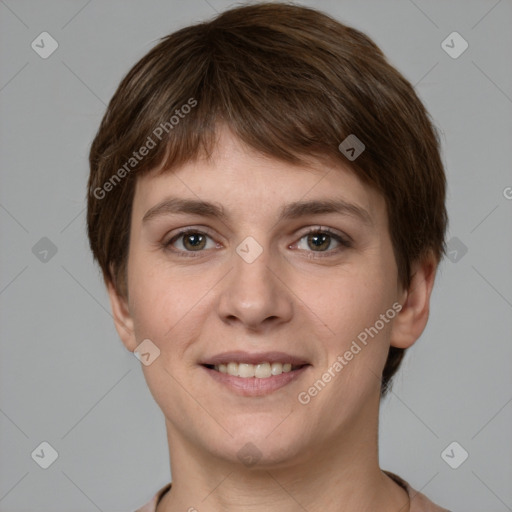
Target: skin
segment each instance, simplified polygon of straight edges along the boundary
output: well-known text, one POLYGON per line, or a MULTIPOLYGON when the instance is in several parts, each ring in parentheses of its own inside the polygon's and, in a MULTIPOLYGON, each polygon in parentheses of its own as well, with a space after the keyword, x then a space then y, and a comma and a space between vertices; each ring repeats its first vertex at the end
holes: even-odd
POLYGON ((116 328, 126 348, 132 352, 143 339, 150 339, 160 350, 160 355, 150 366, 142 366, 149 389, 165 415, 173 485, 158 506, 158 512, 197 511, 298 511, 390 511, 407 510, 408 494, 380 470, 378 459, 378 419, 381 376, 390 344, 404 349, 414 344, 426 325, 436 265, 432 257, 414 265, 410 290, 401 289, 389 233, 385 201, 377 191, 362 183, 349 168, 314 162, 307 166, 296 166, 263 156, 244 146, 228 129, 222 129, 211 160, 199 159, 159 176, 153 173, 138 179, 133 203, 128 264, 128 298, 119 297, 111 283, 108 287, 116 328), (312 365, 286 387, 262 397, 241 397, 214 380, 198 363, 208 356, 231 350, 252 352, 281 351, 305 358, 312 365), (305 406, 296 399, 300 391, 306 391, 349 347, 358 334, 378 320, 397 301, 403 309, 305 406), (369 214, 369 223, 346 213, 313 214, 277 222, 280 208, 293 201, 332 198, 356 204, 369 214), (229 217, 224 220, 183 213, 158 216, 143 224, 142 219, 148 210, 169 196, 221 203, 229 217), (327 228, 353 240, 349 248, 330 238, 319 248, 307 238, 307 228, 327 228), (162 246, 182 228, 191 226, 209 235, 201 249, 195 251, 189 235, 175 240, 170 248, 162 246), (236 253, 236 247, 249 235, 264 249, 250 265, 236 253), (256 465, 246 467, 236 455, 250 441, 262 456, 256 465), (187 251, 198 257, 178 256, 187 251))

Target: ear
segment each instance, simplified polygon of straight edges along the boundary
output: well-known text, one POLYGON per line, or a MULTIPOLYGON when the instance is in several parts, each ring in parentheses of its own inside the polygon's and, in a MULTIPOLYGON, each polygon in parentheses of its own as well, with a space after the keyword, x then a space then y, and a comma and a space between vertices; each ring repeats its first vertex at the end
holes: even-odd
POLYGON ((129 309, 128 300, 118 293, 113 283, 109 281, 106 285, 110 300, 111 307, 115 325, 118 334, 126 348, 132 352, 136 349, 137 345, 134 329, 134 323, 129 309))
POLYGON ((414 264, 411 270, 412 276, 410 285, 408 289, 403 291, 400 303, 403 307, 394 320, 391 335, 391 346, 406 349, 413 345, 416 340, 420 337, 428 321, 430 306, 430 298, 434 283, 437 266, 436 258, 432 255, 430 255, 421 261, 414 264))

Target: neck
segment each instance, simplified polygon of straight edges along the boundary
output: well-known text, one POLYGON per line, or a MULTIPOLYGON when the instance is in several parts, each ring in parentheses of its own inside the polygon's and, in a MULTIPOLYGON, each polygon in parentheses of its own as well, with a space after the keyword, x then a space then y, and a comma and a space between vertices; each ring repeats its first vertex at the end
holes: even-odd
POLYGON ((360 422, 349 431, 328 436, 310 444, 309 448, 285 463, 261 463, 249 468, 236 461, 228 460, 204 451, 179 433, 167 422, 167 428, 173 485, 171 492, 167 493, 158 506, 158 512, 193 511, 229 512, 242 510, 249 512, 264 511, 295 512, 299 510, 330 512, 393 511, 407 512, 408 508, 408 497, 406 492, 380 470, 378 459, 378 403, 377 414, 373 413, 363 420, 377 419, 369 422, 360 422))

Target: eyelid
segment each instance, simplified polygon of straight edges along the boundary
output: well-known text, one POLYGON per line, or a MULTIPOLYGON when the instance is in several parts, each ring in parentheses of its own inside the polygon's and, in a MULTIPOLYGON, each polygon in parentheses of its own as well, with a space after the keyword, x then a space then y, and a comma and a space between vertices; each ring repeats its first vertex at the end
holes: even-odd
POLYGON ((353 244, 353 239, 349 235, 345 233, 326 226, 320 226, 316 226, 308 227, 306 231, 302 233, 299 237, 302 238, 307 235, 313 233, 324 233, 342 239, 345 243, 349 244, 353 244))
POLYGON ((183 235, 191 232, 196 233, 201 233, 209 236, 213 238, 216 236, 211 229, 203 226, 197 226, 191 225, 193 226, 188 226, 181 228, 177 228, 171 232, 174 234, 167 233, 166 237, 163 239, 168 241, 162 243, 167 243, 176 238, 183 235))

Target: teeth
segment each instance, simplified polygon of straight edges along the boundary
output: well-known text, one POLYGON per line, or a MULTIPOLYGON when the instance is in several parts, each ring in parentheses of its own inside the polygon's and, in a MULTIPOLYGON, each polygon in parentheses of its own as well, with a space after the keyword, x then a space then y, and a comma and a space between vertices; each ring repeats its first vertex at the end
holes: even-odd
POLYGON ((258 378, 270 378, 268 377, 279 375, 284 372, 290 372, 292 369, 292 364, 288 363, 283 363, 285 364, 274 362, 275 363, 264 362, 256 365, 245 363, 230 362, 226 364, 215 365, 213 368, 221 373, 225 373, 234 376, 238 376, 244 378, 249 378, 253 377, 258 378))
POLYGON ((283 365, 280 363, 272 363, 271 368, 271 374, 274 375, 278 375, 282 373, 283 371, 283 365))
POLYGON ((255 366, 255 377, 258 378, 267 378, 271 376, 272 375, 271 370, 271 365, 268 363, 262 363, 255 366))
POLYGON ((254 377, 255 375, 255 366, 251 364, 240 363, 238 366, 238 376, 245 378, 254 377))

